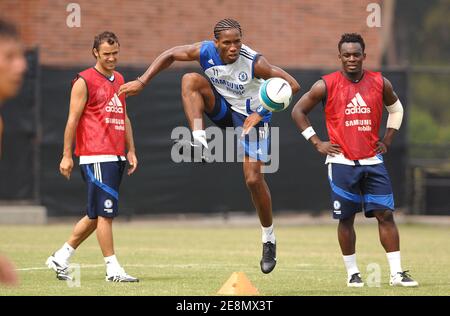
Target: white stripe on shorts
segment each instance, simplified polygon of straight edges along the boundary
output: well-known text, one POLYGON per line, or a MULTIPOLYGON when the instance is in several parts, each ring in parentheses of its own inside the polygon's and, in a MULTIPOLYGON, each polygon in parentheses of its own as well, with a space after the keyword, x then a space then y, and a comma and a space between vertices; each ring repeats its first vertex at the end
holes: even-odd
POLYGON ((97 172, 96 163, 94 163, 93 166, 94 173, 94 177, 97 181, 97 172))
POLYGON ((98 165, 99 179, 99 180, 102 184, 102 181, 103 183, 102 178, 101 163, 97 163, 98 165))
POLYGON ((94 165, 95 176, 95 180, 96 179, 101 182, 100 179, 100 177, 99 164, 97 163, 92 164, 94 165))

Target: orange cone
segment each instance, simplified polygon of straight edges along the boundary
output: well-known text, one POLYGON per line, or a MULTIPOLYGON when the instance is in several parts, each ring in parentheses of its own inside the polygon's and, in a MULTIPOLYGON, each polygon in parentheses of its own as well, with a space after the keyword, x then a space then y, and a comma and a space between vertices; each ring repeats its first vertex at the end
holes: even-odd
POLYGON ((258 289, 254 287, 250 281, 247 277, 243 272, 233 272, 229 279, 226 281, 217 294, 226 295, 259 295, 258 289))

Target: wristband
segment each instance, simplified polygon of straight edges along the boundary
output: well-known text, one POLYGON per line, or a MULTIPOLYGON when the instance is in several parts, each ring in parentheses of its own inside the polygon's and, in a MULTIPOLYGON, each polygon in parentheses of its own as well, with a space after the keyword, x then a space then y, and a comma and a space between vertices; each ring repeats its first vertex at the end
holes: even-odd
POLYGON ((266 109, 261 105, 259 105, 256 110, 257 113, 262 117, 263 117, 269 113, 272 112, 266 109))
POLYGON ((314 135, 316 134, 313 128, 311 127, 313 126, 310 126, 307 128, 303 131, 302 130, 302 135, 304 136, 307 141, 314 135))

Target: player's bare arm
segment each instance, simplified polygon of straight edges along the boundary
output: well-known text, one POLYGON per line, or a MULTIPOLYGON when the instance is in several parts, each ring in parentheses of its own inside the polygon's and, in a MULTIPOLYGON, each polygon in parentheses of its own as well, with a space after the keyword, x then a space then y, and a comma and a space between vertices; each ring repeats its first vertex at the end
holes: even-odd
POLYGON ((138 163, 135 147, 133 133, 131 122, 126 112, 125 127, 125 136, 126 140, 127 156, 127 160, 130 166, 128 170, 127 174, 130 175, 134 173, 137 167, 138 163))
POLYGON ((323 80, 318 80, 311 88, 308 92, 303 95, 294 107, 291 114, 293 119, 297 126, 302 132, 302 133, 315 147, 319 153, 333 156, 340 153, 340 146, 337 144, 332 144, 328 141, 322 141, 313 130, 310 122, 307 116, 310 111, 325 98, 326 92, 326 87, 323 80))
MULTIPOLYGON (((390 115, 393 115, 394 119, 400 120, 401 125, 401 118, 397 118, 403 115, 399 113, 403 111, 403 110, 399 101, 398 97, 393 89, 391 82, 387 78, 383 78, 384 83, 383 96, 383 102, 390 113, 390 115)), ((388 148, 392 143, 394 136, 396 133, 397 129, 392 127, 387 127, 383 140, 378 142, 377 153, 379 154, 383 154, 387 152, 388 148)), ((398 123, 395 127, 399 128, 398 123)))
POLYGON ((293 95, 300 91, 300 86, 298 82, 292 76, 282 69, 276 66, 270 64, 264 56, 260 56, 255 63, 254 68, 254 75, 258 78, 267 79, 275 77, 279 77, 285 79, 290 85, 292 89, 293 95))
POLYGON ((119 89, 119 95, 124 93, 128 96, 132 96, 141 92, 144 88, 158 73, 167 68, 175 61, 199 61, 201 42, 192 44, 174 47, 165 51, 155 59, 153 63, 149 66, 145 73, 137 79, 129 82, 123 85, 119 89))
POLYGON ((83 112, 87 99, 87 89, 86 84, 84 80, 80 78, 74 84, 72 88, 70 102, 70 106, 69 113, 64 135, 64 144, 63 157, 60 163, 60 173, 69 180, 74 165, 72 156, 73 154, 73 145, 77 127, 80 118, 83 112))
MULTIPOLYGON (((275 77, 279 77, 285 79, 290 85, 292 89, 293 95, 300 91, 300 86, 298 82, 292 76, 282 69, 276 66, 270 64, 264 56, 260 56, 255 63, 254 68, 254 75, 258 78, 267 79, 275 77)), ((243 134, 247 134, 251 129, 261 121, 262 116, 257 113, 252 113, 254 114, 249 115, 244 123, 243 128, 243 134)))

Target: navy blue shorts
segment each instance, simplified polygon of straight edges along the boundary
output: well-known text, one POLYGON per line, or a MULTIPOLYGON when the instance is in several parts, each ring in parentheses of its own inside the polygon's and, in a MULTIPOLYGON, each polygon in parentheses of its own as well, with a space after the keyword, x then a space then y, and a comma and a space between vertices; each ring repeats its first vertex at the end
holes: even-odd
POLYGON ((118 216, 118 210, 119 188, 126 165, 126 161, 117 161, 115 162, 104 162, 89 164, 84 164, 80 165, 82 176, 87 185, 88 192, 87 215, 90 219, 95 219, 99 216, 103 217, 112 218, 118 216))
MULTIPOLYGON (((270 132, 269 115, 268 119, 261 120, 255 127, 255 130, 243 138, 238 137, 239 141, 239 146, 242 146, 242 150, 244 151, 245 155, 259 161, 265 162, 269 162, 270 146, 270 140, 271 142, 270 132)), ((213 111, 210 113, 206 113, 213 123, 220 128, 224 129, 227 127, 242 127, 247 116, 232 110, 230 105, 213 87, 212 89, 215 95, 215 103, 213 111)))
POLYGON ((338 219, 345 219, 360 211, 364 210, 366 217, 373 217, 373 211, 378 210, 390 210, 394 211, 394 201, 390 178, 386 169, 384 163, 372 165, 362 165, 352 166, 334 163, 328 163, 328 175, 331 188, 331 194, 333 209, 333 218, 338 219))
POLYGON ((217 92, 214 87, 211 86, 212 91, 214 92, 215 98, 215 102, 213 110, 211 113, 206 113, 213 123, 220 128, 224 129, 227 127, 233 127, 232 111, 230 104, 219 94, 217 92))

